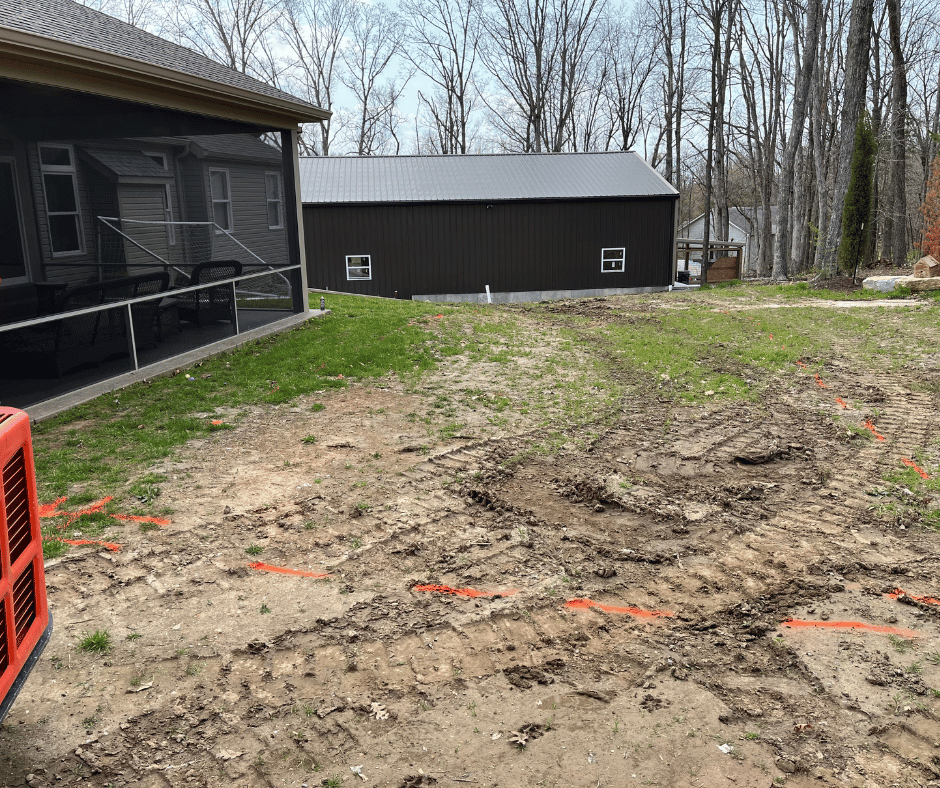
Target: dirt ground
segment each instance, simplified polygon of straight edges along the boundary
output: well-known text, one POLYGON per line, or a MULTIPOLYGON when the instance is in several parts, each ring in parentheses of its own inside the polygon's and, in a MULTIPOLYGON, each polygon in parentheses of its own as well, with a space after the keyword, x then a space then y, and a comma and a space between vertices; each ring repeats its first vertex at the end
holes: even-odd
MULTIPOLYGON (((900 372, 858 374, 849 338, 825 360, 824 388, 800 368, 753 406, 674 407, 659 398, 655 382, 631 381, 613 424, 601 430, 562 426, 566 446, 555 456, 529 450, 545 431, 519 403, 525 395, 499 365, 447 358, 414 389, 392 379, 357 383, 282 406, 202 415, 233 424, 150 471, 169 475, 157 501, 174 509, 170 524, 150 531, 115 523, 120 550, 82 547, 46 566, 55 635, 0 732, 0 784, 7 786, 354 786, 736 786, 940 786, 940 680, 940 534, 883 514, 884 473, 918 447, 937 447, 937 402, 922 383, 937 379, 937 357, 900 372), (115 645, 107 655, 91 655, 76 649, 82 634, 107 628, 115 645), (860 425, 868 418, 884 440, 861 440, 832 421, 835 411, 860 425), (445 421, 462 424, 459 434, 437 428, 445 421)), ((629 300, 560 302, 552 309, 593 322, 610 319, 610 304, 629 310, 629 300)), ((560 340, 550 319, 528 327, 544 347, 560 340)), ((653 299, 636 310, 667 308, 653 299)))

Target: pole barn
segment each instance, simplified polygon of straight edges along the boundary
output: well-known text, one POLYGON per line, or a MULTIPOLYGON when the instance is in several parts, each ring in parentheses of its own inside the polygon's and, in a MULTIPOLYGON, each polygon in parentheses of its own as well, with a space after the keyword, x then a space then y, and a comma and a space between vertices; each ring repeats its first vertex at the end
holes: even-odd
POLYGON ((558 298, 661 291, 674 283, 677 191, 635 152, 301 158, 300 172, 308 283, 314 289, 432 301, 487 301, 487 290, 494 302, 522 302, 558 298))

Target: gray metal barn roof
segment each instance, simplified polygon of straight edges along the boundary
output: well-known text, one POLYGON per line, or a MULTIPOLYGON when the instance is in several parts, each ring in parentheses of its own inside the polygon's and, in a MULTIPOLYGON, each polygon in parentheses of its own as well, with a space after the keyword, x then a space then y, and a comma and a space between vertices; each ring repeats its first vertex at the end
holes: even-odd
POLYGON ((597 198, 673 196, 679 193, 635 152, 604 152, 598 153, 523 154, 354 157, 312 157, 300 159, 300 179, 303 204, 381 203, 588 199, 597 198))

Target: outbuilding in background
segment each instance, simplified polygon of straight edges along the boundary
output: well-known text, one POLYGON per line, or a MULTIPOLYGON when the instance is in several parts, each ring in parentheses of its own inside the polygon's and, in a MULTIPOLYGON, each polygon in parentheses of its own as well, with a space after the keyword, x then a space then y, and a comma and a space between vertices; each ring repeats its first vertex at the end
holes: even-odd
POLYGON ((661 291, 673 284, 678 192, 635 152, 301 158, 300 173, 308 281, 310 288, 420 300, 485 302, 487 285, 494 302, 524 302, 555 298, 661 291))

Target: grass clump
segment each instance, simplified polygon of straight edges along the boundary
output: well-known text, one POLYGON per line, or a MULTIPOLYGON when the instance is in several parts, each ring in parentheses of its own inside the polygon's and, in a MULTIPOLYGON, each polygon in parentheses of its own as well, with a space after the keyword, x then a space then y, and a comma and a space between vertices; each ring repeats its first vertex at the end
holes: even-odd
POLYGON ((96 630, 96 631, 83 634, 78 644, 79 650, 87 653, 98 654, 104 654, 110 652, 112 645, 112 641, 110 633, 106 630, 96 630))

